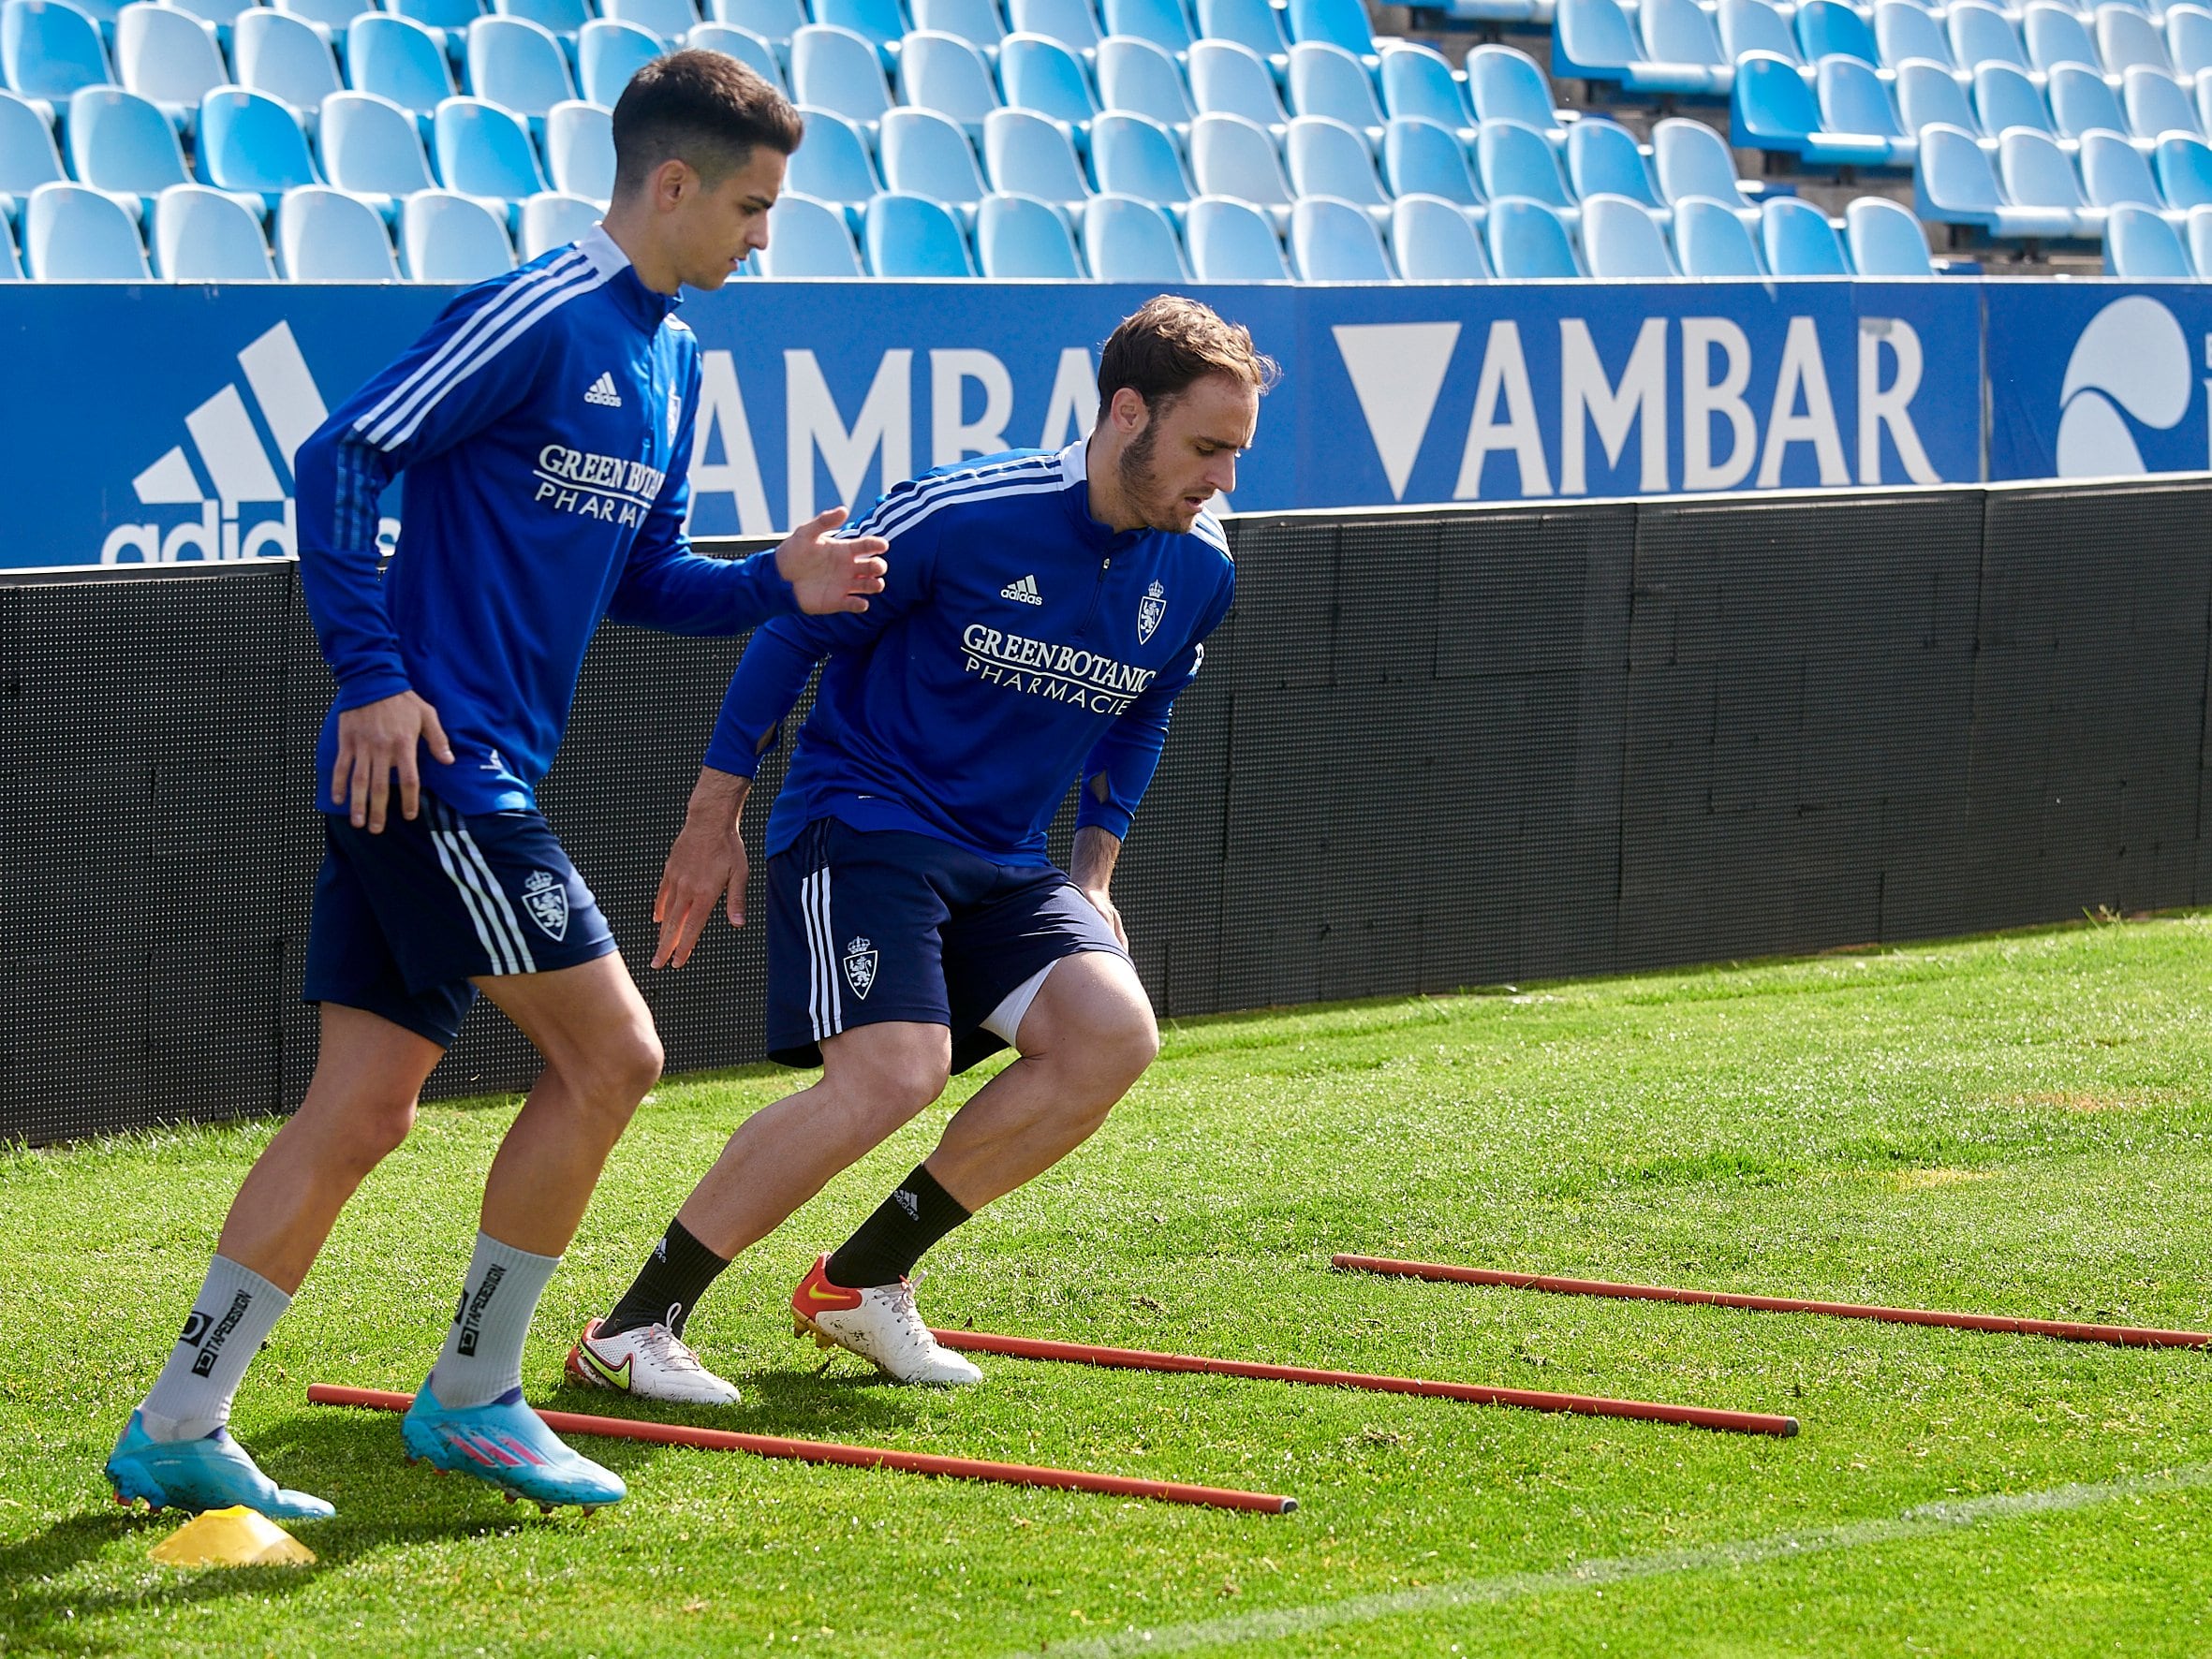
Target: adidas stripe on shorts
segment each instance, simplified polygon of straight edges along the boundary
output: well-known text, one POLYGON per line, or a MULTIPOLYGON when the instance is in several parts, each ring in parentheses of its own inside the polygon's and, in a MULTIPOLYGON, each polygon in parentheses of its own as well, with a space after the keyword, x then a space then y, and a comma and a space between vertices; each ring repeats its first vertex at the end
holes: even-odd
POLYGON ((326 851, 315 891, 302 1000, 357 1007, 381 1017, 449 1048, 477 995, 473 978, 547 972, 597 959, 616 947, 596 901, 540 813, 531 810, 464 815, 424 790, 418 817, 405 820, 394 802, 383 831, 374 835, 339 815, 325 814, 326 851))

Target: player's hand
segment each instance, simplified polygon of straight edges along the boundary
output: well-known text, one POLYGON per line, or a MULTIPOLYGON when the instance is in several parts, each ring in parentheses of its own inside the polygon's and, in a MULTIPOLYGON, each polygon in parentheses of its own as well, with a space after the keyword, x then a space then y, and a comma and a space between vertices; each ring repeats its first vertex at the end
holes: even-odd
POLYGON ((440 762, 450 765, 455 757, 434 707, 409 690, 339 713, 337 753, 331 784, 331 803, 347 805, 351 825, 380 834, 386 823, 392 774, 398 773, 401 814, 408 821, 418 816, 420 786, 417 752, 420 743, 440 762))
POLYGON ((1078 888, 1084 896, 1101 915, 1109 924, 1116 940, 1126 951, 1128 947, 1128 939, 1117 908, 1113 902, 1107 889, 1102 888, 1078 888))
POLYGON ((720 824, 695 814, 688 815, 667 860, 652 916, 661 928, 651 966, 683 968, 711 918, 716 900, 727 891, 726 913, 733 929, 745 925, 744 904, 748 876, 747 857, 734 819, 720 824))
POLYGON ((868 595, 883 590, 889 542, 878 536, 838 538, 833 534, 847 521, 847 510, 839 506, 826 510, 792 533, 775 551, 776 570, 792 587, 801 610, 811 615, 865 611, 869 609, 868 595))

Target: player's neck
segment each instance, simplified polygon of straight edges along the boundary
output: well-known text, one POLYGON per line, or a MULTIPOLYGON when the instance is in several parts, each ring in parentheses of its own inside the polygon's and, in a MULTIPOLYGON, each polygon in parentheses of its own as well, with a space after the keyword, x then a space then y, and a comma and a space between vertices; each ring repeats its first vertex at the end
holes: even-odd
POLYGON ((654 292, 672 296, 680 289, 674 260, 655 247, 646 227, 622 204, 612 205, 602 222, 602 228, 630 262, 632 272, 642 286, 654 292))
POLYGON ((1085 444, 1085 469, 1089 516, 1117 533, 1145 527, 1143 519, 1132 515, 1131 507, 1121 486, 1118 451, 1111 451, 1102 438, 1102 429, 1095 430, 1085 444))

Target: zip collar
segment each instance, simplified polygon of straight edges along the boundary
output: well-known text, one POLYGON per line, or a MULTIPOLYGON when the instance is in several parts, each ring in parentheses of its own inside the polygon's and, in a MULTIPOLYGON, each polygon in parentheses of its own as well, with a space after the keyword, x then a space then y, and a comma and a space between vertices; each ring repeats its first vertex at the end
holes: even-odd
POLYGON ((681 305, 681 295, 663 295, 645 286, 636 274, 628 257, 604 228, 603 224, 597 224, 574 243, 604 278, 603 290, 634 320, 648 332, 656 331, 681 305))
POLYGON ((1087 545, 1109 558, 1128 549, 1151 533, 1145 530, 1116 530, 1094 517, 1090 511, 1087 469, 1088 433, 1066 446, 1057 456, 1064 487, 1060 494, 1071 523, 1087 545))

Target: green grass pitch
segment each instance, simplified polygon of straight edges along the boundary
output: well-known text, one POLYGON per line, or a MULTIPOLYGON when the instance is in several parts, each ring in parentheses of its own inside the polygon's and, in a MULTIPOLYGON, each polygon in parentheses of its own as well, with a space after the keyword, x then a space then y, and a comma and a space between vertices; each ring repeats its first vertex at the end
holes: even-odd
MULTIPOLYGON (((735 1266, 693 1322, 693 1338, 746 1397, 728 1414, 636 1411, 726 1427, 1287 1491, 1296 1516, 1240 1515, 597 1441, 589 1446, 630 1481, 628 1502, 592 1518, 515 1511, 480 1486, 402 1467, 394 1418, 305 1405, 311 1380, 411 1389, 436 1351, 471 1238, 479 1183, 514 1101, 437 1107, 364 1189, 243 1389, 234 1426, 276 1477, 333 1499, 340 1518, 295 1529, 321 1558, 313 1569, 180 1572, 146 1560, 176 1521, 115 1509, 98 1466, 196 1287, 222 1214, 267 1123, 0 1154, 0 1651, 9 1653, 1104 1654, 2201 1653, 2212 1648, 2212 1356, 1382 1280, 1331 1271, 1335 1249, 1741 1290, 2195 1329, 2212 1326, 2211 918, 2188 918, 1777 964, 1199 1021, 1170 1030, 1162 1060, 1089 1148, 946 1241, 921 1291, 934 1322, 1111 1343, 1787 1413, 1805 1425, 1791 1442, 1219 1378, 1111 1373, 984 1358, 986 1387, 951 1395, 898 1390, 791 1339, 784 1299, 815 1251, 834 1242, 928 1147, 943 1113, 931 1112, 735 1266)), ((531 1398, 578 1411, 624 1405, 558 1385, 568 1333, 610 1300, 732 1123, 788 1086, 767 1071, 663 1083, 622 1146, 541 1314, 524 1371, 531 1398)))

